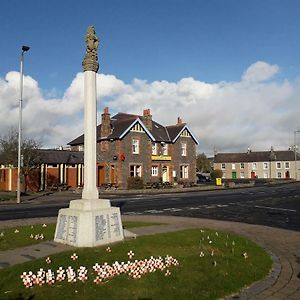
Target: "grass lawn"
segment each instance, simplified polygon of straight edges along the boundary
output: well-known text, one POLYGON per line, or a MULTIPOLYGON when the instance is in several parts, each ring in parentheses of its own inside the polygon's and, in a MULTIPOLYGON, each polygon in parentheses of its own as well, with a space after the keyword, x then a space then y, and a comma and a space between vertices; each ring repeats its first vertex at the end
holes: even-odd
MULTIPOLYGON (((40 223, 35 225, 10 228, 0 229, 0 251, 3 251, 16 248, 23 247, 39 243, 42 241, 53 240, 55 231, 56 224, 48 224, 44 228, 40 223), (39 239, 35 240, 34 237, 37 235, 41 236, 41 233, 44 237, 43 240, 39 239), (30 238, 31 234, 33 238, 30 238), (19 232, 14 232, 17 230, 19 232)), ((128 229, 136 227, 150 226, 155 225, 163 225, 159 223, 135 222, 123 222, 124 228, 128 229)))
POLYGON ((0 190, 0 201, 3 201, 14 200, 12 199, 16 200, 16 192, 1 192, 0 190))
POLYGON ((73 252, 66 252, 51 256, 52 262, 48 265, 44 258, 0 270, 0 299, 198 299, 218 299, 237 291, 257 280, 264 278, 270 271, 272 263, 271 259, 263 249, 252 242, 240 237, 210 230, 191 229, 183 231, 142 237, 110 245, 111 252, 106 251, 107 246, 92 248, 82 248, 77 250, 78 260, 69 259, 73 252), (131 249, 135 254, 131 261, 154 257, 170 255, 179 261, 179 265, 169 267, 170 276, 165 276, 166 270, 147 274, 138 279, 134 279, 125 274, 120 275, 96 285, 93 281, 96 277, 93 267, 97 262, 102 266, 105 262, 112 264, 117 261, 126 263, 129 259, 127 254, 131 249), (61 265, 65 270, 69 265, 75 270, 84 265, 88 271, 88 280, 84 282, 68 283, 67 279, 61 282, 56 281, 53 285, 44 284, 40 287, 35 285, 31 288, 25 288, 20 277, 21 273, 31 271, 35 273, 41 268, 55 272, 61 265))

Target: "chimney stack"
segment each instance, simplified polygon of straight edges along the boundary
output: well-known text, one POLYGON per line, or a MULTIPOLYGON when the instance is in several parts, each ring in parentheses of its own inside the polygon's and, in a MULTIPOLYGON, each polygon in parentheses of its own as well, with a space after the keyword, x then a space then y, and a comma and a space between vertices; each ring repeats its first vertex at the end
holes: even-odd
POLYGON ((148 130, 152 130, 152 117, 150 109, 144 109, 143 112, 143 118, 144 118, 143 122, 145 126, 146 126, 148 130))
POLYGON ((107 107, 105 107, 103 112, 101 116, 102 116, 101 129, 101 137, 106 137, 111 134, 111 130, 110 117, 109 108, 107 107))

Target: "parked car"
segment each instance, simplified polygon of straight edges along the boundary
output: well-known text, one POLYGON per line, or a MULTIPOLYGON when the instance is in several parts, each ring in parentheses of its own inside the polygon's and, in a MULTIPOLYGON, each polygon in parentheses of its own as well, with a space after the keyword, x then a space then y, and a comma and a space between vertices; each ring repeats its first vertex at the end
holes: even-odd
POLYGON ((206 176, 202 174, 196 174, 197 176, 197 183, 204 183, 211 182, 211 180, 209 176, 206 176))

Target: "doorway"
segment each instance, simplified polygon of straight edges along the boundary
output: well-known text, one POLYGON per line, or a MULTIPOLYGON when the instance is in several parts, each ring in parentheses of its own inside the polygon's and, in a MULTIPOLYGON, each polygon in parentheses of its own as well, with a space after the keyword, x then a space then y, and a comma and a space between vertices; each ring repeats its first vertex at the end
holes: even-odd
POLYGON ((169 167, 167 166, 162 166, 162 181, 164 182, 168 182, 170 181, 169 176, 169 167))
POLYGON ((98 166, 98 186, 100 186, 104 184, 105 184, 105 173, 104 166, 98 166))
POLYGON ((110 182, 111 184, 115 184, 116 183, 115 180, 115 167, 116 166, 112 165, 110 167, 110 182))

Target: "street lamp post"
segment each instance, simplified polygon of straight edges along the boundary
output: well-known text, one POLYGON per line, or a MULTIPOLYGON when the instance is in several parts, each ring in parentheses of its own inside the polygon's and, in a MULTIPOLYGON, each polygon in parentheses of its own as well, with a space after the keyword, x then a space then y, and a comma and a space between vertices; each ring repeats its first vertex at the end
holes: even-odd
POLYGON ((297 150, 296 141, 296 137, 297 133, 300 133, 300 130, 296 130, 295 132, 294 130, 294 155, 295 171, 295 179, 297 182, 297 150))
POLYGON ((30 47, 26 46, 22 46, 22 51, 20 61, 20 89, 19 108, 19 119, 18 138, 18 162, 17 181, 17 203, 20 203, 21 185, 20 179, 21 171, 21 155, 22 135, 22 107, 23 87, 23 71, 24 53, 30 49, 30 47))

